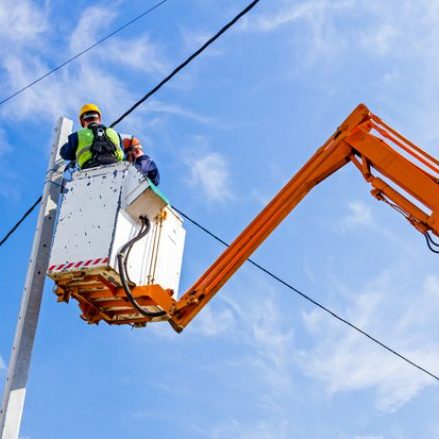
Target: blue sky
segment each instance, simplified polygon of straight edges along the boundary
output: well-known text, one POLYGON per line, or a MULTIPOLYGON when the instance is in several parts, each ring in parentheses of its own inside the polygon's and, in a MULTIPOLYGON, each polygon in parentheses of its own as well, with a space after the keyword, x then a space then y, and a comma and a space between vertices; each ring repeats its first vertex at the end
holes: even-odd
MULTIPOLYGON (((75 303, 57 304, 48 279, 36 339, 21 434, 21 439, 94 437, 275 438, 344 438, 362 439, 439 437, 439 421, 432 415, 439 402, 436 383, 250 267, 245 265, 183 333, 178 336, 166 323, 137 330, 105 326, 88 326, 81 320, 75 303)), ((360 101, 425 150, 438 157, 439 118, 439 3, 426 1, 293 0, 262 1, 252 13, 150 100, 117 127, 122 132, 138 133, 147 152, 158 162, 163 179, 160 187, 176 206, 230 242, 264 205, 330 135, 360 101)), ((439 373, 439 280, 436 257, 426 249, 424 239, 402 217, 370 196, 368 187, 353 166, 348 166, 317 187, 255 253, 254 259, 300 289, 435 373, 439 373)), ((6 231, 41 192, 55 119, 63 114, 75 120, 80 104, 90 101, 100 104, 107 122, 114 120, 243 7, 246 1, 169 0, 164 6, 45 81, 0 107, 0 231, 6 231)), ((3 0, 0 5, 0 43, 4 49, 0 64, 0 97, 5 97, 155 3, 137 0, 112 2, 3 0)), ((0 251, 2 303, 0 310, 0 376, 3 386, 36 218, 35 212, 0 251)), ((188 223, 181 289, 188 288, 221 251, 221 246, 188 223)))

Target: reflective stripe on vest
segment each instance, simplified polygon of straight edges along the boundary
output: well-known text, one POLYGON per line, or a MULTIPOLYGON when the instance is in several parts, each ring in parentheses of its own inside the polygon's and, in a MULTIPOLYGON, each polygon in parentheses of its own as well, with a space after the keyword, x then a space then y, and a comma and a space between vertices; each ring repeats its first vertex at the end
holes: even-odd
MULTIPOLYGON (((78 131, 78 146, 76 150, 76 161, 80 168, 82 168, 84 164, 92 158, 91 147, 93 143, 94 137, 93 131, 89 128, 85 128, 78 131)), ((117 161, 123 161, 123 152, 121 148, 119 136, 115 130, 111 128, 106 128, 106 135, 110 140, 116 147, 115 153, 115 157, 117 161)))

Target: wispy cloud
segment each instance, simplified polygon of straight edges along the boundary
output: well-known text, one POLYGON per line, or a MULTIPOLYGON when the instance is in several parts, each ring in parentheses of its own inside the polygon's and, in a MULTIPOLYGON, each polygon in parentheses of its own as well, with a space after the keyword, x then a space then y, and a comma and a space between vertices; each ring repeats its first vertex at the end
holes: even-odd
POLYGON ((211 430, 208 434, 212 439, 229 438, 231 437, 251 439, 284 439, 291 438, 292 430, 292 423, 288 420, 285 419, 281 421, 277 420, 263 420, 248 422, 248 423, 232 418, 223 423, 213 426, 211 430))
POLYGON ((49 22, 45 8, 36 7, 34 2, 27 0, 2 0, 0 7, 0 19, 4 25, 0 27, 0 40, 7 41, 12 44, 17 45, 30 44, 35 45, 35 39, 49 28, 49 22))
POLYGON ((372 51, 381 56, 384 56, 390 53, 400 35, 397 29, 393 26, 386 23, 380 23, 375 27, 361 33, 360 38, 361 43, 365 49, 372 51))
MULTIPOLYGON (((188 52, 196 50, 204 44, 212 37, 213 33, 212 31, 208 32, 203 32, 199 30, 187 29, 182 29, 181 32, 183 39, 183 44, 185 45, 188 52)), ((215 56, 219 56, 224 54, 224 50, 217 47, 218 46, 213 45, 203 54, 203 58, 215 56)))
MULTIPOLYGON (((78 109, 84 102, 96 102, 102 108, 104 115, 104 123, 109 123, 122 114, 138 98, 147 90, 133 91, 133 77, 148 75, 151 79, 161 77, 171 69, 164 48, 147 34, 126 37, 117 35, 77 60, 48 79, 29 89, 0 109, 4 123, 28 120, 51 123, 62 114, 75 120, 78 109)), ((166 131, 170 118, 185 118, 203 125, 218 126, 217 120, 196 112, 187 107, 155 99, 151 99, 138 109, 118 127, 121 131, 134 134, 141 138, 147 152, 154 157, 156 144, 153 133, 166 131)), ((48 27, 39 26, 39 33, 32 35, 34 42, 29 36, 29 47, 18 48, 0 61, 3 71, 0 76, 3 80, 5 94, 18 89, 49 70, 49 66, 44 56, 44 51, 32 51, 32 44, 38 44, 50 36, 48 27)), ((191 176, 193 185, 198 185, 208 200, 214 202, 230 199, 231 191, 227 180, 229 173, 227 162, 221 155, 207 155, 195 157, 191 176)), ((83 11, 75 28, 66 40, 67 47, 65 52, 72 54, 84 49, 106 33, 108 28, 117 18, 117 10, 110 11, 106 7, 92 6, 83 11)), ((43 23, 49 20, 51 11, 34 6, 34 12, 40 16, 43 23)), ((4 154, 9 149, 6 145, 0 146, 0 154, 4 154)), ((46 151, 46 144, 39 146, 46 151)), ((0 44, 4 42, 0 34, 0 44)))
POLYGON ((439 128, 435 122, 439 117, 439 92, 437 86, 437 74, 439 63, 437 48, 439 37, 439 8, 437 3, 429 1, 391 0, 384 2, 363 2, 359 0, 312 0, 296 2, 281 0, 268 9, 261 10, 246 19, 241 26, 241 31, 265 33, 284 32, 284 36, 294 48, 291 54, 290 70, 300 75, 312 71, 316 81, 323 79, 324 88, 337 91, 328 103, 335 106, 345 94, 346 68, 351 81, 358 81, 358 88, 348 87, 351 97, 368 95, 367 91, 361 92, 365 71, 372 69, 368 79, 368 87, 374 89, 373 104, 386 110, 401 127, 417 133, 417 140, 438 152, 439 128), (332 73, 331 85, 326 83, 332 73))
MULTIPOLYGON (((376 408, 384 412, 392 412, 415 397, 422 389, 435 383, 432 379, 374 344, 325 315, 318 310, 303 314, 307 329, 317 338, 314 348, 302 352, 299 357, 305 373, 323 382, 330 395, 338 392, 372 390, 375 395, 376 408)), ((413 284, 404 275, 405 270, 401 268, 387 271, 367 285, 366 292, 351 297, 351 302, 342 313, 350 320, 362 328, 376 336, 404 355, 437 373, 439 358, 439 338, 426 329, 434 326, 436 318, 432 315, 439 309, 439 296, 437 292, 439 282, 437 278, 428 277, 424 282, 421 294, 413 295, 411 287, 404 288, 405 283, 413 284)))
POLYGON ((206 337, 213 337, 230 333, 235 325, 235 320, 233 314, 230 309, 224 309, 220 311, 213 312, 210 306, 206 306, 192 325, 195 332, 206 337))
POLYGON ((373 226, 374 224, 372 217, 371 207, 360 201, 355 201, 348 204, 349 213, 347 215, 340 219, 338 226, 339 229, 343 231, 360 226, 373 226))
POLYGON ((134 69, 134 71, 149 74, 154 77, 163 76, 169 72, 171 67, 163 55, 164 51, 159 44, 155 42, 147 35, 142 35, 137 38, 132 38, 124 40, 118 39, 111 41, 107 46, 107 50, 100 52, 102 60, 107 60, 116 63, 120 63, 123 59, 123 69, 134 69))
POLYGON ((190 171, 190 179, 189 183, 191 187, 200 190, 209 203, 224 202, 233 198, 230 183, 230 176, 228 163, 225 157, 217 152, 212 152, 202 153, 192 152, 187 159, 186 163, 190 171))
POLYGON ((316 1, 311 1, 299 2, 292 4, 287 1, 281 2, 278 10, 273 13, 264 13, 260 14, 253 19, 250 27, 247 21, 245 27, 249 30, 263 31, 265 32, 272 31, 284 26, 296 23, 300 20, 306 20, 313 26, 318 23, 323 24, 322 20, 334 11, 342 11, 353 6, 353 1, 348 0, 334 1, 320 0, 316 1))
MULTIPOLYGON (((100 105, 108 119, 117 117, 131 105, 140 94, 132 91, 130 78, 134 75, 146 74, 153 78, 161 77, 168 72, 170 66, 164 54, 164 49, 146 34, 142 34, 136 37, 113 37, 100 46, 76 60, 61 71, 54 74, 51 79, 45 80, 8 103, 7 109, 2 109, 3 120, 24 120, 32 117, 36 119, 53 120, 61 114, 68 115, 76 115, 78 107, 86 101, 94 101, 100 105)), ((31 48, 48 37, 49 28, 41 26, 36 34, 29 35, 29 47, 24 47, 5 57, 0 62, 3 68, 4 84, 8 84, 8 92, 18 89, 34 80, 49 70, 49 66, 42 54, 32 53, 31 48)), ((68 50, 72 55, 89 46, 107 31, 108 27, 116 20, 117 12, 98 6, 93 6, 84 10, 75 28, 68 39, 68 50)), ((212 119, 171 103, 166 104, 154 99, 142 113, 149 111, 186 117, 201 123, 213 123, 212 119)), ((33 5, 34 13, 42 17, 39 21, 46 22, 50 13, 33 5)), ((5 42, 0 33, 0 43, 5 42)))
POLYGON ((89 6, 84 11, 71 35, 70 40, 69 47, 72 55, 87 48, 95 42, 106 27, 114 21, 117 15, 115 11, 110 9, 99 6, 89 6))
POLYGON ((241 30, 253 32, 270 32, 282 29, 288 26, 296 26, 298 32, 303 36, 300 38, 301 52, 308 61, 314 61, 322 58, 322 56, 329 56, 341 50, 345 45, 345 40, 338 38, 338 31, 334 19, 338 14, 351 10, 355 2, 352 0, 339 0, 331 1, 325 0, 298 2, 293 3, 283 0, 274 12, 265 13, 261 13, 252 18, 246 19, 241 26, 241 30))
MULTIPOLYGON (((263 282, 257 287, 254 280, 248 283, 244 290, 247 294, 241 295, 234 294, 233 298, 229 296, 223 298, 224 302, 230 307, 237 316, 237 326, 233 330, 250 348, 242 358, 237 360, 240 366, 254 373, 270 390, 271 398, 276 391, 277 396, 288 394, 292 388, 292 373, 294 341, 294 334, 290 323, 285 320, 279 307, 274 298, 274 294, 263 282), (257 301, 249 301, 247 292, 250 289, 259 297, 257 301), (256 294, 262 287, 265 294, 256 294), (253 283, 253 288, 249 287, 253 283)), ((270 404, 276 405, 272 399, 270 404)))
MULTIPOLYGON (((6 108, 2 108, 2 117, 7 121, 12 119, 18 121, 28 119, 49 121, 54 119, 61 114, 76 114, 80 103, 91 98, 100 96, 103 101, 108 100, 111 106, 116 99, 128 94, 124 86, 114 77, 104 71, 95 60, 95 58, 84 56, 70 66, 57 73, 50 78, 27 90, 22 94, 8 103, 6 108), (90 89, 94 90, 94 95, 87 99, 90 89), (90 84, 99 84, 99 86, 90 88, 90 84)), ((49 66, 44 56, 44 51, 33 51, 32 48, 44 41, 44 38, 50 38, 49 30, 44 29, 29 43, 29 47, 22 47, 2 60, 4 75, 10 91, 14 91, 31 82, 49 70, 49 66)), ((96 20, 86 32, 80 31, 86 28, 87 20, 94 16, 99 17, 100 9, 93 7, 85 10, 76 28, 72 32, 70 39, 71 51, 84 48, 89 41, 87 37, 93 39, 93 31, 87 31, 91 29, 100 29, 95 23, 106 23, 106 21, 96 20)), ((34 13, 45 14, 46 20, 48 20, 50 13, 33 5, 34 13)))
POLYGON ((145 111, 156 113, 163 113, 182 117, 187 118, 200 123, 208 125, 216 125, 217 121, 213 118, 195 112, 187 108, 185 108, 175 104, 170 104, 153 99, 151 99, 145 108, 145 111))
MULTIPOLYGON (((249 406, 259 420, 246 421, 239 412, 218 422, 211 422, 203 427, 204 432, 203 437, 222 438, 228 437, 263 438, 269 439, 294 437, 295 425, 290 420, 290 413, 286 410, 287 404, 294 396, 294 335, 290 320, 286 318, 275 298, 276 294, 264 280, 251 275, 242 286, 235 287, 233 295, 226 294, 214 303, 208 313, 209 328, 216 325, 222 326, 225 320, 224 331, 214 332, 216 336, 225 339, 239 347, 232 355, 227 355, 224 360, 218 364, 212 364, 211 368, 218 368, 218 379, 226 379, 227 386, 234 385, 229 379, 241 379, 239 386, 244 389, 248 386, 246 397, 249 406), (249 298, 248 291, 252 291, 252 299, 249 298)), ((191 328, 195 335, 206 335, 206 326, 204 322, 191 328)))

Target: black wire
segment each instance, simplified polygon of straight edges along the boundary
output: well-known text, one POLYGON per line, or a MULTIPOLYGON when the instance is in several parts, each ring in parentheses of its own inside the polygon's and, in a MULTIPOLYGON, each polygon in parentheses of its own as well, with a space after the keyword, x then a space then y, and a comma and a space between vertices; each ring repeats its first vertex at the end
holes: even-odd
MULTIPOLYGON (((113 127, 123 119, 142 103, 162 87, 167 82, 204 50, 229 28, 236 23, 239 19, 253 8, 260 0, 254 0, 244 9, 211 38, 199 49, 188 58, 181 64, 169 75, 158 84, 139 101, 135 104, 114 122, 109 126, 113 127)), ((151 8, 113 32, 92 45, 69 60, 62 64, 27 86, 1 101, 0 100, 0 105, 31 86, 35 84, 47 76, 60 68, 107 39, 116 33, 125 28, 164 3, 169 0, 163 0, 151 8)), ((21 220, 10 230, 0 244, 1 246, 17 228, 26 217, 41 200, 41 196, 21 220)))
POLYGON ((35 85, 44 79, 65 66, 100 44, 129 26, 154 10, 169 0, 162 0, 141 14, 126 23, 112 32, 85 49, 75 55, 43 75, 27 85, 0 101, 0 105, 1 105, 20 94, 27 89, 35 85))
POLYGON ((147 217, 141 217, 142 226, 138 234, 132 239, 127 242, 121 249, 117 255, 117 259, 118 263, 119 273, 122 285, 124 289, 128 299, 131 303, 137 310, 141 314, 147 317, 160 317, 166 315, 166 311, 150 312, 141 307, 135 299, 132 294, 129 286, 127 280, 129 280, 128 275, 126 271, 127 257, 130 251, 132 246, 138 241, 148 234, 150 229, 150 223, 147 217), (124 253, 127 252, 127 255, 124 253))
POLYGON ((158 84, 138 101, 124 113, 115 121, 109 127, 114 127, 146 100, 155 93, 165 84, 181 70, 187 65, 225 32, 231 27, 243 16, 253 8, 260 0, 254 0, 244 9, 229 22, 224 26, 212 37, 201 47, 195 52, 191 55, 182 63, 177 67, 166 77, 158 84))
POLYGON ((31 213, 35 208, 41 201, 42 200, 42 196, 40 196, 34 203, 24 214, 20 219, 6 234, 0 242, 0 248, 7 240, 16 230, 20 225, 31 213))
MULTIPOLYGON (((368 333, 340 316, 301 291, 288 283, 270 271, 249 258, 248 262, 274 279, 335 318, 344 323, 388 351, 426 374, 439 381, 439 377, 391 348, 368 333)), ((142 98, 116 120, 109 126, 113 127, 121 121, 152 95, 156 92, 174 76, 207 48, 211 44, 255 6, 261 0, 254 0, 202 46, 142 98)), ((137 236, 124 245, 117 257, 122 283, 128 298, 135 308, 142 314, 148 317, 156 317, 165 315, 166 311, 151 313, 143 309, 136 301, 131 293, 125 277, 126 259, 124 262, 124 252, 128 249, 128 253, 135 242, 143 237, 149 232, 150 226, 148 220, 148 225, 145 230, 141 230, 137 236)), ((163 0, 150 9, 113 32, 40 78, 2 101, 0 101, 0 105, 38 82, 99 44, 167 1, 163 0)), ((229 244, 189 217, 180 210, 174 207, 174 209, 189 221, 209 235, 224 245, 228 247, 229 244)), ((41 201, 40 197, 34 204, 4 237, 0 242, 0 246, 9 238, 24 220, 41 201)), ((427 233, 426 236, 427 243, 430 249, 436 253, 439 252, 431 248, 430 243, 431 238, 427 233)))
MULTIPOLYGON (((374 337, 368 333, 318 302, 312 298, 251 259, 249 257, 248 262, 269 276, 285 286, 330 315, 371 340, 383 348, 424 373, 439 381, 439 377, 396 351, 374 337)), ((130 291, 129 287, 126 283, 125 272, 124 273, 125 263, 122 253, 133 246, 135 241, 139 240, 149 232, 149 225, 146 230, 141 231, 135 238, 127 243, 121 250, 117 258, 122 282, 128 298, 135 308, 142 314, 148 317, 158 317, 167 314, 163 311, 154 313, 146 312, 135 300, 130 291)), ((173 209, 193 224, 222 244, 229 248, 228 243, 191 218, 173 205, 173 209)), ((10 237, 24 220, 40 202, 42 197, 39 198, 5 236, 0 242, 0 246, 10 237)), ((431 238, 426 234, 427 245, 431 238)), ((433 249, 429 245, 430 249, 436 253, 438 252, 433 249)))
MULTIPOLYGON (((338 320, 342 322, 391 353, 438 381, 439 381, 439 377, 396 351, 388 346, 357 326, 337 314, 317 301, 282 279, 250 258, 246 260, 254 266, 266 274, 316 306, 338 320)), ((230 245, 213 233, 185 214, 174 206, 172 208, 193 224, 224 245, 229 247, 230 245)))

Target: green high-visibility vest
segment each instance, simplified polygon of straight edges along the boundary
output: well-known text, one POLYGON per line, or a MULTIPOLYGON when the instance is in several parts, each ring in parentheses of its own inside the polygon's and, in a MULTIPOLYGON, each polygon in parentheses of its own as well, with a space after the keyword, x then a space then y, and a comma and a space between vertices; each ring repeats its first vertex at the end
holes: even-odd
MULTIPOLYGON (((92 129, 88 128, 85 128, 78 131, 78 146, 76 150, 76 161, 81 170, 85 163, 89 161, 92 157, 91 147, 93 143, 94 139, 94 134, 92 129)), ((119 136, 115 130, 107 127, 105 131, 106 135, 115 146, 116 148, 114 154, 117 161, 123 161, 124 155, 120 144, 120 140, 119 136)))

